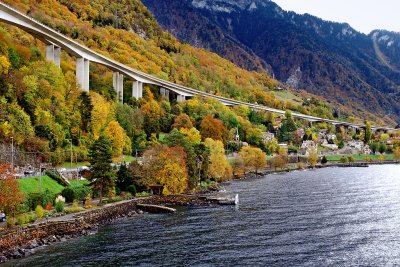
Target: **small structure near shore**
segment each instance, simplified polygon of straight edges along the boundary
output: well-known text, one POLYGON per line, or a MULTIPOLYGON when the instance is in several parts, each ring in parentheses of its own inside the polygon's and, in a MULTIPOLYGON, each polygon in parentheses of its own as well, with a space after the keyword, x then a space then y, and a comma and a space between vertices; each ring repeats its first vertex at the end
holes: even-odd
POLYGON ((153 213, 175 213, 176 211, 176 209, 164 206, 148 204, 137 204, 136 206, 137 208, 146 212, 153 213))

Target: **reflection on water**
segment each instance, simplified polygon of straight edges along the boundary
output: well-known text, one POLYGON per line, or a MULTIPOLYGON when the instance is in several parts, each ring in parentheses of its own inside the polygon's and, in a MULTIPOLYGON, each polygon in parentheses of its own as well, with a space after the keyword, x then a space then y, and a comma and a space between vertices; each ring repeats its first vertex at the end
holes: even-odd
POLYGON ((227 190, 240 194, 240 205, 238 209, 228 206, 189 208, 180 209, 176 215, 143 215, 133 218, 125 219, 114 224, 101 228, 97 234, 48 247, 40 250, 29 258, 6 264, 8 266, 111 266, 295 266, 358 265, 400 265, 400 165, 388 165, 365 168, 330 168, 268 176, 261 178, 234 182, 227 186, 227 190))

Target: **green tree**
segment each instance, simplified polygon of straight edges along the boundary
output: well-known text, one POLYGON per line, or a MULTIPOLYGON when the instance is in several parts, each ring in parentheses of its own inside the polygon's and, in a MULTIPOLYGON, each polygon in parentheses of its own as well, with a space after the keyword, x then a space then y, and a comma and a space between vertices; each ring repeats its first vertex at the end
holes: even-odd
POLYGON ((366 125, 364 139, 364 141, 367 145, 370 142, 372 133, 371 128, 371 123, 368 121, 365 122, 366 125))
POLYGON ((102 198, 104 193, 109 193, 114 189, 115 175, 111 165, 113 152, 112 149, 112 144, 105 135, 101 134, 98 140, 96 140, 90 148, 89 153, 89 160, 91 168, 91 173, 89 179, 93 187, 98 191, 100 199, 100 203, 102 202, 102 198))
POLYGON ((117 172, 116 186, 122 191, 126 191, 128 187, 129 186, 133 184, 133 179, 132 175, 129 171, 126 165, 127 164, 122 164, 117 172))
POLYGON ((92 102, 90 95, 86 92, 82 92, 80 96, 79 97, 79 108, 81 115, 81 130, 87 132, 89 132, 91 126, 90 125, 92 118, 93 105, 92 102))
POLYGON ((379 153, 381 153, 381 154, 385 152, 386 152, 387 148, 385 144, 381 143, 380 142, 378 149, 379 153))

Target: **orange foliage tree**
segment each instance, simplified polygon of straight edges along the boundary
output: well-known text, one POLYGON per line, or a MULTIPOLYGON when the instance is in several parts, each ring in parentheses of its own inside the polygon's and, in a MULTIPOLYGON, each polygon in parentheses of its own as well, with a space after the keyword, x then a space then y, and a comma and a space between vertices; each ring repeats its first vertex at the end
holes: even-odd
POLYGON ((219 140, 223 142, 224 143, 226 143, 227 136, 227 132, 228 132, 222 121, 218 119, 213 118, 211 115, 208 115, 202 120, 201 125, 201 135, 204 140, 208 138, 210 138, 214 140, 219 140))
POLYGON ((175 118, 174 123, 172 127, 177 129, 179 130, 182 128, 191 129, 193 126, 193 124, 189 116, 185 113, 183 113, 181 114, 175 118))
POLYGON ((0 211, 3 210, 8 214, 15 215, 18 206, 24 199, 23 195, 19 188, 18 182, 14 177, 14 172, 11 167, 7 164, 2 164, 0 167, 0 211))

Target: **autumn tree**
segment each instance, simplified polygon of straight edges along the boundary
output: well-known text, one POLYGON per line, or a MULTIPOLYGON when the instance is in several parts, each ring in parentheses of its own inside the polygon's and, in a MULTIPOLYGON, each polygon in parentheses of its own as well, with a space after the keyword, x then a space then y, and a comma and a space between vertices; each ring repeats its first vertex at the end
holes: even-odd
POLYGON ((317 149, 314 147, 312 147, 309 153, 308 158, 308 163, 314 168, 318 161, 318 156, 317 149))
POLYGON ((93 144, 90 148, 89 153, 89 160, 91 168, 91 173, 89 179, 91 183, 90 184, 99 192, 100 202, 102 202, 102 198, 104 193, 110 193, 114 189, 115 175, 111 165, 112 161, 112 144, 106 136, 102 134, 93 144))
POLYGON ((113 156, 119 156, 123 155, 123 151, 126 141, 127 137, 124 130, 119 124, 117 121, 113 120, 107 126, 104 131, 105 136, 110 140, 113 146, 113 156))
POLYGON ((364 141, 367 145, 370 142, 372 133, 371 127, 371 123, 369 121, 365 121, 365 126, 366 124, 364 137, 364 141))
POLYGON ((210 152, 210 163, 208 175, 209 178, 212 178, 218 181, 222 181, 229 180, 232 176, 232 168, 227 159, 225 155, 225 150, 222 141, 218 140, 214 140, 208 137, 205 141, 205 146, 209 148, 210 152))
POLYGON ((174 119, 174 122, 172 126, 174 128, 180 130, 181 128, 190 129, 193 127, 193 124, 189 117, 186 113, 182 113, 174 119))
POLYGON ((201 128, 200 132, 203 139, 212 138, 210 139, 218 140, 222 141, 224 143, 226 142, 227 134, 227 130, 222 121, 218 119, 213 118, 211 115, 207 115, 202 121, 201 124, 201 128))
POLYGON ((266 167, 267 163, 266 159, 266 155, 261 149, 248 146, 244 147, 243 146, 239 153, 240 162, 242 162, 244 170, 244 174, 245 173, 251 170, 254 170, 256 174, 257 174, 259 170, 265 167, 266 167))
POLYGON ((188 176, 186 166, 186 153, 182 147, 170 147, 159 145, 160 146, 155 146, 145 152, 143 156, 143 178, 142 183, 148 187, 159 185, 163 186, 163 195, 179 194, 185 191, 188 187, 188 176))
POLYGON ((398 161, 400 160, 400 146, 398 146, 398 147, 394 149, 393 154, 394 154, 394 158, 397 162, 398 161))
POLYGON ((22 192, 20 191, 18 182, 14 176, 14 172, 11 167, 7 164, 2 164, 0 167, 0 211, 4 210, 6 214, 15 216, 18 206, 24 199, 22 192))
POLYGON ((163 114, 160 106, 157 101, 151 99, 142 106, 141 109, 142 112, 144 117, 144 129, 147 135, 147 136, 151 136, 152 132, 158 135, 160 131, 160 121, 163 114))
POLYGON ((209 149, 201 143, 197 142, 198 138, 193 138, 188 134, 183 133, 173 128, 169 135, 167 135, 163 141, 163 145, 164 144, 171 147, 177 147, 175 146, 183 147, 186 153, 186 161, 187 169, 189 177, 189 188, 195 188, 201 180, 207 179, 209 164, 209 149))
POLYGON ((287 150, 283 147, 279 147, 278 152, 277 156, 276 154, 273 160, 275 168, 275 169, 278 168, 282 169, 286 166, 288 159, 288 155, 287 150))

